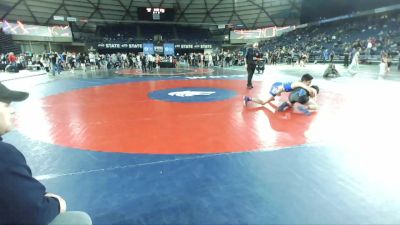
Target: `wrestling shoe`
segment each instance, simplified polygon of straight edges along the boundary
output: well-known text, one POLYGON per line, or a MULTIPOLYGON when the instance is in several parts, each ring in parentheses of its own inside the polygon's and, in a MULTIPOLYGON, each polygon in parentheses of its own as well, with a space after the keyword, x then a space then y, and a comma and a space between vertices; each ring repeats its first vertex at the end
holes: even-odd
POLYGON ((283 103, 278 107, 278 111, 281 112, 285 111, 290 105, 286 102, 283 103))
POLYGON ((243 99, 244 106, 247 106, 249 101, 251 101, 251 98, 248 96, 244 96, 243 99))
POLYGON ((308 116, 312 115, 311 114, 311 113, 307 108, 303 106, 299 106, 297 109, 304 114, 308 116))

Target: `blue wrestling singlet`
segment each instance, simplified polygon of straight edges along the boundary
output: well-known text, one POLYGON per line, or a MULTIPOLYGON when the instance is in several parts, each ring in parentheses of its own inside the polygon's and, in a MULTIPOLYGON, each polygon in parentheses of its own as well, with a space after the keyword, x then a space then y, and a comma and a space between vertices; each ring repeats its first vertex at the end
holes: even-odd
POLYGON ((280 91, 281 87, 283 87, 283 89, 285 92, 289 92, 293 90, 292 87, 292 83, 294 82, 275 82, 272 86, 269 92, 271 95, 275 97, 280 91))

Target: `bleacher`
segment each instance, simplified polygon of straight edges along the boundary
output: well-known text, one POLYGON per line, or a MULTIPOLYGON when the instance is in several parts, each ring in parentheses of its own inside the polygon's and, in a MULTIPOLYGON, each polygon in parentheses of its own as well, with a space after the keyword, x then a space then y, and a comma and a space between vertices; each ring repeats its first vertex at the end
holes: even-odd
POLYGON ((218 41, 214 41, 209 30, 187 26, 168 25, 162 24, 136 24, 123 26, 125 25, 112 26, 100 27, 97 32, 97 36, 100 38, 89 40, 81 40, 86 42, 90 41, 101 42, 111 42, 115 43, 122 42, 147 41, 155 41, 154 38, 161 35, 163 41, 167 41, 199 43, 219 43, 218 41))
POLYGON ((209 30, 197 28, 182 26, 178 26, 177 29, 177 34, 178 32, 179 39, 185 40, 189 40, 193 42, 203 42, 206 40, 211 40, 211 34, 209 30))
POLYGON ((13 42, 11 35, 9 35, 5 34, 0 28, 0 53, 5 53, 13 52, 16 54, 20 54, 21 52, 21 47, 13 42))
POLYGON ((311 26, 293 31, 276 38, 271 39, 261 43, 263 51, 273 51, 284 48, 286 52, 293 48, 298 52, 309 52, 311 60, 317 60, 321 59, 324 50, 335 51, 335 60, 341 60, 344 58, 343 53, 346 47, 351 51, 352 48, 361 47, 363 56, 369 40, 373 42, 373 46, 370 51, 369 62, 379 62, 382 50, 392 56, 394 62, 398 60, 400 41, 400 17, 370 16, 344 20, 311 26))
POLYGON ((173 26, 169 25, 159 24, 141 24, 137 26, 140 26, 141 34, 141 38, 147 40, 153 40, 155 36, 161 36, 163 40, 169 40, 176 39, 178 38, 174 36, 173 28, 174 30, 173 26))

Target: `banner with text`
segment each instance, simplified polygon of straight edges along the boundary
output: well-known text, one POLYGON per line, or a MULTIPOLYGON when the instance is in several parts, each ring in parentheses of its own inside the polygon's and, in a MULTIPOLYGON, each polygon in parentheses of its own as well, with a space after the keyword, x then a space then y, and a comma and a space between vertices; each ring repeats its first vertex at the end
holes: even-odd
POLYGON ((154 44, 152 43, 99 43, 97 46, 98 49, 125 49, 142 50, 146 55, 146 52, 153 52, 149 54, 154 54, 154 52, 158 53, 162 53, 163 52, 168 55, 173 54, 178 50, 181 49, 185 50, 196 49, 213 49, 213 45, 209 44, 180 44, 168 43, 164 43, 164 45, 160 45, 154 46, 154 44))
POLYGON ((175 53, 175 47, 173 43, 164 43, 164 55, 174 55, 175 53))
POLYGON ((122 43, 100 43, 96 46, 100 49, 143 49, 143 45, 142 44, 122 43))
POLYGON ((154 52, 154 44, 152 43, 143 43, 143 52, 145 55, 150 54, 152 54, 153 56, 154 52))

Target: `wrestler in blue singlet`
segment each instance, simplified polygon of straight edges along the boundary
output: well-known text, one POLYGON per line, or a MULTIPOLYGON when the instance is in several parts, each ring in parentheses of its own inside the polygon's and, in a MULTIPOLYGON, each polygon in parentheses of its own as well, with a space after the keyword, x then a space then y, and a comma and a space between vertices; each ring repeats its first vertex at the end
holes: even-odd
POLYGON ((271 95, 275 97, 279 92, 280 87, 284 86, 283 87, 285 92, 289 92, 293 90, 292 87, 292 83, 294 82, 275 82, 272 86, 269 92, 271 95))

